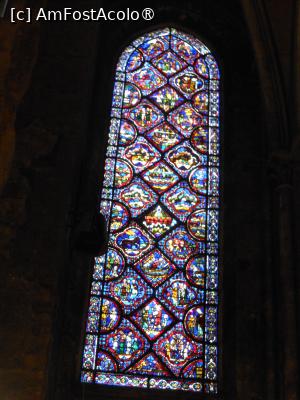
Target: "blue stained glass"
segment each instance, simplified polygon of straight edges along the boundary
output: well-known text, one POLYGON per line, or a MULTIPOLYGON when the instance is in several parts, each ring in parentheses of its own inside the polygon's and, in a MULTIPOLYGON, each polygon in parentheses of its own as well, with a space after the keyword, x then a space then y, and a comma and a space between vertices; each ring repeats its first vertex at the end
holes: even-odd
POLYGON ((183 103, 185 99, 179 94, 178 94, 176 90, 171 87, 172 86, 167 85, 150 95, 150 99, 155 102, 156 105, 161 109, 166 112, 167 112, 183 103))
POLYGON ((112 356, 108 354, 109 353, 103 351, 99 351, 97 355, 96 368, 97 370, 106 371, 116 371, 117 367, 117 365, 115 361, 112 356))
POLYGON ((134 179, 131 184, 127 186, 121 190, 115 192, 116 194, 122 201, 125 204, 129 207, 132 217, 136 217, 146 210, 154 204, 156 203, 158 197, 156 194, 146 183, 139 179, 134 179))
POLYGON ((153 62, 156 67, 167 76, 170 76, 183 69, 186 65, 186 63, 182 60, 178 59, 178 57, 171 52, 167 51, 161 55, 156 58, 154 58, 152 62, 153 62))
MULTIPOLYGON (((119 145, 123 146, 126 145, 130 144, 135 140, 136 136, 136 129, 134 125, 128 121, 124 120, 122 120, 119 134, 119 145)), ((116 143, 117 140, 116 139, 114 143, 116 143)))
POLYGON ((162 122, 164 118, 162 112, 158 108, 148 101, 144 100, 137 105, 137 106, 132 109, 126 110, 125 108, 123 113, 124 117, 135 123, 136 126, 140 133, 142 133, 151 128, 155 126, 160 122, 162 122))
POLYGON ((148 302, 140 309, 134 313, 131 317, 132 319, 144 333, 149 340, 154 340, 158 338, 175 320, 165 307, 160 304, 156 299, 152 299, 152 300, 148 302))
POLYGON ((154 353, 149 353, 151 354, 148 354, 135 364, 128 370, 128 372, 133 373, 145 375, 171 376, 170 372, 167 369, 154 353))
POLYGON ((83 351, 81 379, 82 383, 197 392, 216 395, 218 387, 218 316, 219 172, 220 139, 219 130, 219 68, 209 49, 198 39, 175 29, 165 28, 136 39, 122 54, 117 64, 111 114, 111 120, 101 196, 100 209, 106 220, 110 244, 106 253, 95 258, 83 351))
POLYGON ((165 306, 181 320, 183 319, 187 312, 190 306, 194 304, 201 304, 204 299, 204 291, 192 286, 186 279, 183 273, 179 272, 171 277, 160 286, 157 290, 157 294, 165 306))
POLYGON ((127 63, 127 71, 132 71, 136 69, 142 65, 143 61, 143 56, 141 52, 137 50, 130 55, 130 56, 127 63))

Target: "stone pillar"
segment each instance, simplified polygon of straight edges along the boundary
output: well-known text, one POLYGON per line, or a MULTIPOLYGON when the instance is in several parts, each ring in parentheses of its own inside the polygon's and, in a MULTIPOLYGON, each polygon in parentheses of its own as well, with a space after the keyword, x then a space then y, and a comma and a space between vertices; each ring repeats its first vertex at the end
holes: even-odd
POLYGON ((277 398, 285 400, 298 400, 298 358, 296 302, 296 274, 293 243, 293 202, 292 198, 293 190, 293 183, 292 175, 293 169, 288 157, 285 156, 275 157, 273 162, 274 180, 273 192, 274 206, 274 237, 273 256, 274 268, 276 287, 274 290, 277 309, 275 311, 277 332, 273 332, 276 338, 277 357, 276 374, 279 379, 278 385, 279 391, 277 398))

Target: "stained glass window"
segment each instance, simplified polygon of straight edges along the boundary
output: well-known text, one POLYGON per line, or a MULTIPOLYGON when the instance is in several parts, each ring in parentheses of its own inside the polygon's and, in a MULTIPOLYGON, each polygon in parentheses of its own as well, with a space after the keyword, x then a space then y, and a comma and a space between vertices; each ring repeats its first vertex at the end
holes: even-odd
POLYGON ((81 382, 110 385, 180 390, 208 393, 217 393, 218 238, 219 200, 219 69, 209 49, 195 37, 167 28, 138 38, 122 53, 117 66, 111 113, 111 120, 100 209, 106 219, 109 235, 109 248, 105 255, 96 257, 90 296, 81 374, 81 382))

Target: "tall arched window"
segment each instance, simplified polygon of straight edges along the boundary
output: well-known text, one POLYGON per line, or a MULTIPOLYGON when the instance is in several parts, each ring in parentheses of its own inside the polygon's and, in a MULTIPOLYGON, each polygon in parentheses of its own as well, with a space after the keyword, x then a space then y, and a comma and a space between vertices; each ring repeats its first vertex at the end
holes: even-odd
POLYGON ((82 364, 81 382, 100 384, 194 391, 208 393, 217 393, 217 312, 219 188, 219 69, 209 49, 196 38, 173 29, 166 28, 138 38, 122 53, 117 66, 112 106, 109 139, 101 201, 101 211, 106 218, 109 235, 109 248, 106 254, 95 259, 82 364))

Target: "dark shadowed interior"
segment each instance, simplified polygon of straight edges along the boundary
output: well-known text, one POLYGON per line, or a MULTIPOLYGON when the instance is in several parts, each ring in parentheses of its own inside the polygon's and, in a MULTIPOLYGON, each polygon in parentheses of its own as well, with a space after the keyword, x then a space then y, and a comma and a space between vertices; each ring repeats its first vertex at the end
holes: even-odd
POLYGON ((33 12, 42 7, 53 10, 69 7, 80 10, 103 8, 107 10, 154 8, 155 16, 151 21, 45 22, 10 24, 8 12, 0 22, 0 195, 1 343, 0 350, 1 360, 0 398, 4 400, 151 399, 198 399, 207 398, 227 400, 297 400, 299 395, 299 323, 300 179, 299 162, 300 82, 299 78, 300 42, 300 6, 298 0, 188 0, 184 1, 154 0, 135 2, 87 0, 46 1, 10 0, 17 9, 32 7, 33 12), (99 198, 109 126, 115 67, 122 50, 136 37, 164 26, 171 26, 194 35, 208 45, 217 59, 222 74, 221 113, 221 235, 219 349, 219 394, 215 396, 191 393, 85 385, 80 382, 80 370, 87 304, 95 250, 105 248, 107 239, 98 212, 99 198))

